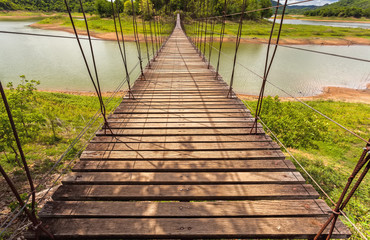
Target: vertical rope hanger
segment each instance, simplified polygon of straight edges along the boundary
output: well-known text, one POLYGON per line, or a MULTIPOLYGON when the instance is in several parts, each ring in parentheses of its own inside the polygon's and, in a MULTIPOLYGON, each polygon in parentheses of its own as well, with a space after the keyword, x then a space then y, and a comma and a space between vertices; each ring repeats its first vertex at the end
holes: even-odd
POLYGON ((96 80, 96 84, 93 77, 85 54, 80 41, 73 19, 70 8, 68 2, 68 0, 64 0, 72 26, 74 30, 75 36, 79 46, 81 53, 83 57, 86 68, 87 68, 88 74, 96 92, 99 100, 101 113, 104 119, 104 129, 105 129, 109 128, 108 123, 106 116, 106 110, 102 97, 100 85, 97 70, 94 53, 90 34, 88 26, 87 21, 82 2, 83 1, 79 0, 80 5, 83 15, 87 32, 88 36, 91 55, 92 57, 95 74, 96 80))
MULTIPOLYGON (((348 179, 346 184, 340 197, 336 204, 332 214, 326 222, 322 227, 313 240, 316 240, 320 238, 324 230, 328 227, 331 222, 332 224, 328 234, 326 240, 330 239, 334 230, 336 222, 339 216, 339 215, 343 214, 343 211, 346 206, 365 177, 368 172, 370 168, 370 144, 367 143, 352 173, 348 179), (365 165, 366 166, 349 193, 348 192, 353 181, 358 174, 365 165)), ((370 138, 369 141, 370 143, 370 138)))
MULTIPOLYGON (((214 35, 215 19, 211 19, 211 28, 210 41, 209 48, 208 65, 208 69, 210 68, 212 52, 213 48, 214 35)), ((213 4, 212 9, 211 17, 213 14, 214 16, 215 10, 215 4, 213 4)))
POLYGON ((141 76, 144 80, 145 78, 145 76, 143 70, 142 62, 141 49, 140 42, 138 34, 138 30, 136 18, 136 14, 135 10, 134 1, 132 0, 131 1, 133 16, 133 24, 134 36, 137 50, 138 54, 139 63, 140 63, 141 76))
POLYGON ((235 51, 233 63, 232 73, 230 83, 230 87, 228 92, 227 97, 232 97, 232 93, 234 78, 236 61, 241 38, 243 22, 243 19, 246 7, 246 0, 243 0, 242 11, 240 18, 239 24, 236 41, 235 51))
MULTIPOLYGON (((203 20, 201 17, 200 22, 201 23, 200 30, 200 34, 199 51, 199 56, 203 55, 202 54, 202 50, 201 52, 202 49, 203 41, 203 29, 204 23, 203 25, 203 20)), ((204 5, 206 4, 204 4, 206 0, 200 0, 201 2, 201 6, 200 10, 201 12, 200 16, 204 16, 204 5)))
POLYGON ((223 42, 225 31, 226 12, 227 10, 227 0, 225 0, 224 3, 224 7, 222 20, 222 24, 220 32, 220 38, 219 42, 220 42, 219 46, 218 57, 216 71, 215 78, 217 79, 219 75, 220 60, 222 49, 223 42))
POLYGON ((150 17, 149 23, 150 33, 151 42, 152 50, 153 57, 153 61, 155 61, 155 56, 156 58, 154 47, 153 35, 152 28, 152 23, 151 23, 153 19, 152 13, 149 7, 149 1, 147 0, 147 10, 150 17))
POLYGON ((159 50, 159 46, 157 34, 158 29, 157 20, 156 12, 154 9, 154 32, 155 36, 156 48, 156 55, 157 55, 159 50))
POLYGON ((121 23, 119 10, 118 1, 114 1, 116 2, 117 16, 119 23, 121 35, 122 43, 122 49, 121 47, 117 29, 116 18, 115 13, 116 15, 116 11, 113 4, 113 0, 111 0, 113 15, 114 24, 116 35, 116 37, 120 52, 121 56, 124 66, 126 77, 127 82, 128 84, 128 88, 129 98, 135 99, 133 94, 131 90, 130 81, 130 76, 127 65, 127 58, 126 53, 125 42, 123 34, 122 25, 121 23))
POLYGON ((205 5, 206 4, 205 20, 205 32, 204 36, 205 36, 204 42, 203 55, 203 60, 205 60, 206 51, 207 35, 208 19, 208 15, 209 1, 207 0, 206 1, 205 5))
MULTIPOLYGON (((144 39, 146 48, 146 52, 148 61, 148 67, 151 68, 151 63, 149 53, 149 49, 148 45, 147 34, 145 17, 142 13, 142 27, 144 35, 144 39)), ((141 1, 141 6, 143 12, 144 6, 143 1, 141 1)))
MULTIPOLYGON (((277 13, 278 11, 278 7, 276 7, 275 11, 273 24, 270 33, 269 40, 267 48, 265 66, 263 79, 260 91, 256 109, 255 116, 255 120, 253 125, 251 129, 251 134, 254 129, 256 135, 257 131, 257 122, 259 117, 261 113, 265 88, 268 76, 274 59, 276 54, 277 48, 279 44, 280 37, 283 24, 284 17, 287 4, 287 0, 285 0, 283 11, 281 16, 281 20, 279 28, 276 42, 274 50, 270 60, 270 63, 268 64, 270 48, 272 39, 273 32, 276 24, 277 13)), ((280 0, 278 0, 277 5, 278 6, 279 6, 280 0)))

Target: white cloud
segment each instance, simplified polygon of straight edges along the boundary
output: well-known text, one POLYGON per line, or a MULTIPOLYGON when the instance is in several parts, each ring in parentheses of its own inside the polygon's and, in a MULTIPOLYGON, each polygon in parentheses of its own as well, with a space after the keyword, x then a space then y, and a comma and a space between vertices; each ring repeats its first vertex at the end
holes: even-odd
MULTIPOLYGON (((296 4, 297 6, 314 5, 321 6, 327 4, 333 3, 339 1, 337 0, 312 0, 314 1, 305 2, 300 4, 296 4)), ((293 3, 303 1, 301 0, 288 0, 288 3, 293 3)))

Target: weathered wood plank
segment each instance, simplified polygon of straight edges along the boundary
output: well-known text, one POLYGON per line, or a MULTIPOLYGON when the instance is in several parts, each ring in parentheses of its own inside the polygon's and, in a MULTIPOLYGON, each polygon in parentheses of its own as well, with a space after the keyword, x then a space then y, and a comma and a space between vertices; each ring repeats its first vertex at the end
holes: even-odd
POLYGON ((217 135, 203 136, 182 135, 180 136, 113 136, 96 136, 89 142, 94 143, 113 143, 118 142, 127 143, 131 142, 146 143, 198 143, 217 142, 215 143, 222 142, 235 142, 233 143, 242 142, 272 142, 271 138, 267 135, 227 135, 215 136, 217 135))
POLYGON ((84 151, 81 156, 79 160, 96 160, 100 159, 109 160, 118 160, 141 159, 149 159, 153 160, 168 159, 174 159, 172 160, 181 159, 215 159, 213 160, 222 159, 243 159, 247 160, 266 159, 282 159, 282 157, 278 154, 276 150, 222 150, 218 151, 212 150, 207 151, 205 150, 194 151, 185 150, 163 151, 164 150, 152 151, 133 150, 131 151, 84 151))
POLYGON ((217 160, 210 159, 206 160, 190 160, 186 161, 180 160, 161 160, 139 161, 141 160, 130 161, 126 160, 122 161, 101 161, 97 160, 87 161, 81 161, 77 162, 72 171, 81 172, 156 172, 214 172, 245 171, 250 172, 267 171, 271 172, 278 171, 294 171, 295 167, 290 160, 268 160, 264 159, 258 160, 217 160))
POLYGON ((316 199, 320 195, 315 191, 311 185, 305 184, 251 184, 226 184, 224 185, 63 185, 57 189, 53 196, 53 200, 83 201, 87 200, 94 201, 102 200, 107 201, 140 200, 153 200, 157 201, 166 200, 185 200, 189 201, 194 200, 260 200, 301 199, 316 199))
POLYGON ((227 201, 205 202, 111 202, 72 201, 60 201, 48 202, 39 215, 41 218, 61 218, 110 217, 114 218, 139 217, 153 217, 157 218, 170 217, 197 217, 201 218, 208 217, 244 217, 248 218, 255 217, 325 217, 332 211, 323 200, 315 199, 307 200, 271 200, 249 201, 227 201))
POLYGON ((113 172, 105 173, 100 172, 98 173, 72 173, 62 179, 62 183, 65 185, 74 185, 78 184, 83 185, 113 185, 136 184, 152 185, 157 184, 264 184, 268 183, 281 184, 301 184, 306 182, 301 176, 298 180, 296 176, 299 173, 287 172, 240 172, 214 173, 216 172, 209 173, 205 172, 197 173, 163 173, 159 172, 155 173, 131 173, 127 172, 125 173, 113 172))

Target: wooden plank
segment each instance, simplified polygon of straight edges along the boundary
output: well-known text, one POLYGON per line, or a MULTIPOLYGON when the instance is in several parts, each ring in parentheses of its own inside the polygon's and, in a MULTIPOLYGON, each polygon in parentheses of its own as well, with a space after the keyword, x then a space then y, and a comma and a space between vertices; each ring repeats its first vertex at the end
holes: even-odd
POLYGON ((64 218, 109 217, 119 218, 136 217, 153 217, 157 218, 170 217, 195 217, 199 218, 210 217, 243 217, 247 218, 256 217, 326 217, 331 210, 323 200, 317 199, 301 200, 271 200, 249 201, 227 201, 205 202, 110 202, 72 201, 60 201, 48 202, 38 215, 43 218, 64 218))
POLYGON ((243 118, 248 117, 246 118, 250 118, 253 116, 249 113, 245 112, 241 112, 239 113, 159 113, 155 114, 155 113, 148 114, 144 113, 139 114, 141 113, 135 114, 137 113, 121 114, 115 114, 108 116, 111 118, 142 118, 208 118, 206 117, 213 118, 225 118, 229 117, 234 118, 240 117, 243 118))
POLYGON ((252 172, 267 171, 271 172, 280 171, 294 171, 295 167, 291 161, 282 159, 278 160, 268 160, 264 159, 258 160, 216 160, 211 159, 207 160, 190 160, 186 161, 180 160, 155 160, 145 161, 139 160, 131 161, 129 160, 113 161, 106 160, 106 161, 93 160, 89 161, 78 161, 72 170, 76 172, 222 172, 239 171, 252 172))
POLYGON ((81 155, 80 160, 97 160, 97 159, 114 160, 144 159, 158 160, 163 159, 174 159, 172 160, 181 159, 200 159, 198 160, 207 159, 243 159, 247 160, 266 159, 282 159, 282 157, 278 154, 276 150, 225 150, 217 151, 213 150, 205 151, 207 150, 192 151, 186 150, 164 151, 160 150, 156 151, 149 151, 134 150, 130 151, 84 151, 81 155))
POLYGON ((242 142, 272 142, 271 138, 267 135, 228 135, 216 136, 212 135, 208 136, 199 136, 184 135, 180 136, 113 136, 95 136, 89 143, 113 143, 117 142, 128 143, 134 142, 139 143, 192 143, 223 142, 235 142, 233 143, 242 142))
MULTIPOLYGON (((162 218, 156 219, 150 218, 134 219, 116 218, 96 219, 92 218, 84 219, 46 219, 45 224, 49 226, 54 235, 58 239, 63 239, 74 238, 77 236, 84 236, 84 238, 128 238, 132 239, 139 238, 150 239, 167 238, 171 239, 178 238, 182 239, 187 238, 199 239, 208 238, 233 238, 272 238, 313 238, 318 231, 328 218, 324 217, 303 217, 301 218, 194 218, 162 218)), ((332 238, 345 238, 349 237, 348 233, 342 233, 335 229, 332 238)), ((326 229, 325 233, 329 232, 326 229)))
POLYGON ((276 150, 280 149, 279 145, 274 142, 227 142, 205 143, 193 143, 189 142, 183 143, 126 143, 117 141, 114 143, 91 143, 86 147, 85 151, 130 151, 134 149, 142 151, 145 150, 190 150, 188 151, 197 150, 235 150, 267 150, 272 149, 276 150))
POLYGON ((105 173, 99 172, 101 173, 72 173, 64 177, 62 181, 64 185, 113 185, 138 184, 150 185, 161 184, 242 184, 264 184, 268 183, 281 184, 301 184, 306 182, 301 176, 298 180, 295 174, 299 173, 287 172, 229 172, 225 173, 215 172, 210 173, 205 172, 189 173, 173 173, 153 172, 149 173, 111 172, 105 173))
MULTIPOLYGON (((151 123, 145 122, 141 123, 123 122, 109 122, 109 129, 123 129, 121 130, 129 129, 188 129, 192 128, 201 129, 205 129, 203 128, 209 129, 242 128, 250 128, 255 125, 254 121, 245 121, 243 122, 225 122, 227 123, 220 122, 216 123, 210 122, 196 123, 192 122, 182 123, 169 123, 165 122, 151 123)), ((256 123, 258 128, 262 128, 262 125, 260 123, 256 123)))
POLYGON ((221 123, 232 122, 253 122, 254 120, 253 118, 249 117, 234 117, 236 118, 230 117, 223 118, 221 117, 197 117, 191 118, 193 117, 172 117, 168 118, 165 120, 162 118, 153 118, 149 116, 148 118, 113 118, 113 116, 108 118, 108 122, 122 122, 120 123, 127 122, 134 122, 138 123, 142 122, 149 123, 163 123, 164 121, 168 123, 216 123, 223 122, 221 123))
POLYGON ((244 184, 234 185, 236 184, 214 185, 209 185, 63 185, 57 189, 53 196, 53 200, 84 201, 98 201, 102 200, 107 201, 146 200, 160 201, 165 200, 185 200, 189 201, 198 200, 259 200, 310 199, 316 199, 320 195, 315 191, 311 185, 299 184, 244 184))
MULTIPOLYGON (((251 133, 251 128, 244 127, 246 128, 204 128, 200 129, 194 128, 188 128, 166 129, 153 128, 133 129, 135 128, 129 129, 112 129, 100 130, 96 132, 96 135, 114 135, 119 136, 121 135, 126 136, 135 135, 133 136, 144 135, 149 135, 153 136, 164 135, 168 136, 171 135, 175 136, 182 135, 230 135, 234 134, 238 135, 242 134, 254 134, 254 131, 251 133)), ((262 128, 257 128, 257 133, 262 134, 264 133, 262 128)))

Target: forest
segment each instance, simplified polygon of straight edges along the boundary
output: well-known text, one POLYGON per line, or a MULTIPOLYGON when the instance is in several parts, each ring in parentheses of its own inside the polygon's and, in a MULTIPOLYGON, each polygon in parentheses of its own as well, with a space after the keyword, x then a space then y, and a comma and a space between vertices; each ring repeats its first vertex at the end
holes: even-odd
POLYGON ((363 17, 370 18, 370 1, 368 0, 341 0, 337 2, 329 5, 325 5, 319 8, 312 10, 306 11, 303 15, 310 16, 334 17, 352 17, 359 18, 363 17))
MULTIPOLYGON (((64 0, 0 0, 0 10, 10 11, 19 10, 35 11, 56 12, 65 12, 66 10, 64 0)), ((201 1, 197 0, 134 0, 135 8, 136 13, 141 13, 141 4, 148 1, 151 7, 162 14, 166 14, 168 15, 178 10, 183 12, 187 12, 194 16, 199 12, 201 1)), ((111 5, 110 1, 104 0, 84 0, 84 10, 89 13, 94 13, 98 14, 102 17, 110 17, 112 13, 111 5)), ((209 6, 215 6, 208 11, 214 15, 221 15, 224 8, 224 0, 203 0, 203 2, 208 2, 209 6)), ((271 0, 247 0, 247 10, 251 10, 259 8, 263 8, 271 6, 271 0)), ((228 14, 240 11, 243 0, 227 0, 227 12, 228 14)), ((131 0, 118 0, 117 4, 119 7, 120 12, 124 12, 130 16, 132 13, 132 9, 131 0)), ((257 19, 261 17, 269 17, 273 14, 271 10, 266 10, 259 13, 250 14, 247 18, 252 19, 257 19)), ((69 0, 69 4, 73 12, 82 12, 78 0, 69 0)))

